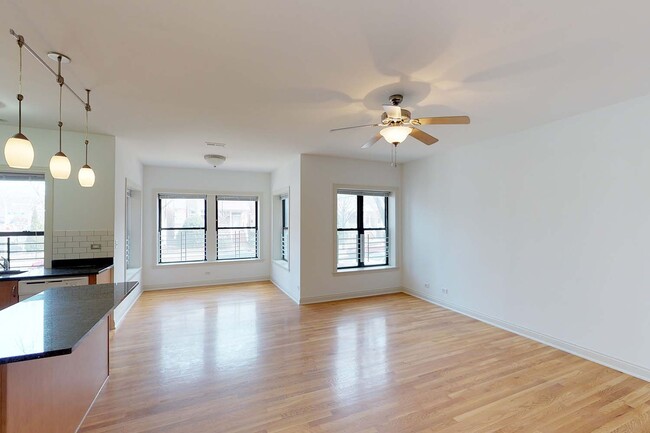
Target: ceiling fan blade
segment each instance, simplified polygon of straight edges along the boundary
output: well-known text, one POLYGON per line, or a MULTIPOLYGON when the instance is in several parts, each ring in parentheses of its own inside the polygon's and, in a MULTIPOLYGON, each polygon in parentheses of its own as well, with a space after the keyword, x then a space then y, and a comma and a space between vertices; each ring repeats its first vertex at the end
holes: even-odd
POLYGON ((402 115, 401 113, 401 109, 399 106, 389 105, 383 105, 383 108, 389 118, 394 119, 401 119, 402 115))
POLYGON ((362 149, 370 148, 371 147, 378 141, 382 138, 382 135, 378 133, 377 133, 369 140, 362 146, 362 149))
POLYGON ((347 127, 331 129, 330 132, 333 132, 343 130, 353 129, 358 128, 369 127, 384 126, 381 124, 368 124, 366 125, 362 125, 347 127))
POLYGON ((415 128, 413 128, 410 134, 412 137, 428 145, 431 145, 439 141, 438 139, 419 129, 415 128))
POLYGON ((415 125, 423 125, 446 124, 469 124, 471 119, 467 116, 447 116, 445 117, 427 117, 412 119, 411 123, 415 125))

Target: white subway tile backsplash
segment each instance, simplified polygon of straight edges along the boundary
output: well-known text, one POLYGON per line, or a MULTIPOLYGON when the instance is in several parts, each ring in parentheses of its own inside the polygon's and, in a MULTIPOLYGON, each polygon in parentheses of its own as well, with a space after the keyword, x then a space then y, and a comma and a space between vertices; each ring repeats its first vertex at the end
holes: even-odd
POLYGON ((52 239, 52 251, 54 260, 88 258, 100 258, 113 256, 113 243, 114 239, 112 230, 68 230, 66 231, 54 231, 52 239), (91 244, 100 244, 101 250, 91 250, 91 244))

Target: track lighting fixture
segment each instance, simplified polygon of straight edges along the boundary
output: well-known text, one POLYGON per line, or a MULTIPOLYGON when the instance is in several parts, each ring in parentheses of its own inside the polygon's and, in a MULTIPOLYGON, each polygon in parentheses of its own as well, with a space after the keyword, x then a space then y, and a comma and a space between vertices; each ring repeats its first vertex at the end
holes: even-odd
POLYGON ((71 171, 71 165, 70 161, 62 149, 62 99, 64 86, 84 105, 86 120, 84 146, 85 144, 85 163, 79 171, 78 176, 79 183, 83 187, 92 187, 95 182, 95 173, 88 163, 88 115, 91 110, 89 99, 90 90, 86 89, 86 102, 66 83, 61 73, 61 63, 70 63, 70 58, 63 54, 55 52, 49 52, 48 57, 57 62, 58 67, 57 72, 50 68, 42 58, 27 44, 22 36, 10 29, 10 33, 17 41, 19 48, 19 92, 17 97, 19 102, 19 118, 18 133, 7 140, 4 152, 9 167, 27 169, 31 167, 34 157, 34 152, 31 142, 22 133, 22 49, 25 48, 35 59, 55 76, 59 87, 59 119, 58 123, 59 133, 59 150, 50 160, 49 166, 52 177, 56 179, 68 179, 71 171))

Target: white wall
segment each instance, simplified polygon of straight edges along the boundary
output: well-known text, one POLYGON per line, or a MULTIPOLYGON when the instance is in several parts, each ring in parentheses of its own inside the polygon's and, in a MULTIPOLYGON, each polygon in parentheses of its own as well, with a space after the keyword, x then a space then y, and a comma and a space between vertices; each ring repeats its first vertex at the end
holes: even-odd
MULTIPOLYGON (((382 270, 342 273, 335 273, 335 235, 336 231, 335 210, 335 185, 400 188, 401 167, 391 167, 389 163, 367 161, 311 155, 301 155, 301 201, 300 205, 301 225, 301 276, 300 301, 306 303, 330 299, 365 295, 399 290, 401 283, 401 269, 382 270)), ((399 245, 400 237, 398 232, 397 241, 397 261, 399 264, 399 245)), ((398 201, 400 192, 396 193, 398 201)))
MULTIPOLYGON (((289 264, 288 268, 282 263, 274 261, 271 268, 271 281, 295 301, 299 303, 300 295, 300 268, 301 264, 300 257, 301 252, 300 245, 301 224, 300 201, 300 157, 296 156, 292 161, 271 174, 271 191, 274 196, 288 192, 289 196, 289 264)), ((272 236, 274 243, 279 235, 274 229, 272 236)))
POLYGON ((650 112, 650 96, 638 99, 508 136, 450 150, 423 161, 406 164, 403 173, 404 206, 404 285, 422 296, 469 312, 643 377, 650 378, 650 340, 647 336, 650 325, 650 267, 647 262, 650 257, 650 131, 647 118, 650 112))
POLYGON ((271 208, 270 173, 241 172, 213 169, 188 169, 144 166, 143 256, 143 282, 146 289, 184 287, 244 281, 269 280, 271 260, 270 253, 270 230, 271 208), (192 192, 232 194, 241 193, 259 194, 260 200, 260 260, 228 262, 211 262, 203 263, 158 265, 156 252, 157 244, 157 196, 158 192, 192 192))
MULTIPOLYGON (((115 281, 125 281, 125 249, 126 229, 125 225, 126 185, 127 179, 132 184, 143 186, 143 166, 129 151, 129 145, 117 137, 115 149, 115 187, 114 200, 115 204, 114 223, 115 255, 114 253, 115 281)), ((135 280, 140 281, 136 276, 135 280)))

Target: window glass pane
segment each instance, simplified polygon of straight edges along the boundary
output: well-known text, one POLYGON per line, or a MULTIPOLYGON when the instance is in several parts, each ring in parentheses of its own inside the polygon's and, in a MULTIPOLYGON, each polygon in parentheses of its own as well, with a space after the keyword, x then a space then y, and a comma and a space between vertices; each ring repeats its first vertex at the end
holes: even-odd
POLYGON ((205 230, 197 229, 161 230, 159 234, 160 250, 160 263, 195 261, 205 261, 205 230))
POLYGON ((358 250, 357 235, 357 231, 339 231, 337 234, 337 268, 350 267, 354 267, 358 266, 358 258, 357 254, 358 250))
POLYGON ((247 200, 243 201, 231 200, 217 200, 218 222, 218 228, 229 227, 256 227, 256 201, 247 200))
POLYGON ((38 180, 31 176, 27 176, 24 181, 17 177, 6 180, 0 180, 0 212, 0 231, 7 232, 34 231, 44 231, 45 201, 45 183, 44 179, 38 180))
POLYGON ((288 201, 285 197, 281 200, 282 204, 282 224, 283 228, 284 228, 288 227, 289 221, 289 216, 288 201))
POLYGON ((366 230, 364 236, 364 243, 363 260, 365 266, 382 265, 387 264, 388 250, 388 241, 385 230, 366 230))
POLYGON ((257 258, 257 246, 258 242, 256 229, 219 229, 217 236, 217 260, 223 260, 236 259, 257 258))
POLYGON ((345 194, 337 194, 337 228, 357 228, 357 196, 345 194))
POLYGON ((160 198, 160 220, 161 228, 205 228, 205 199, 201 198, 160 198))
POLYGON ((11 173, 0 174, 0 232, 4 232, 0 237, 0 256, 10 260, 9 266, 14 269, 44 266, 44 230, 45 208, 45 182, 44 175, 11 173), (27 236, 19 236, 19 232, 34 232, 27 236))
POLYGON ((377 196, 363 196, 363 210, 364 228, 385 228, 385 197, 377 196))

